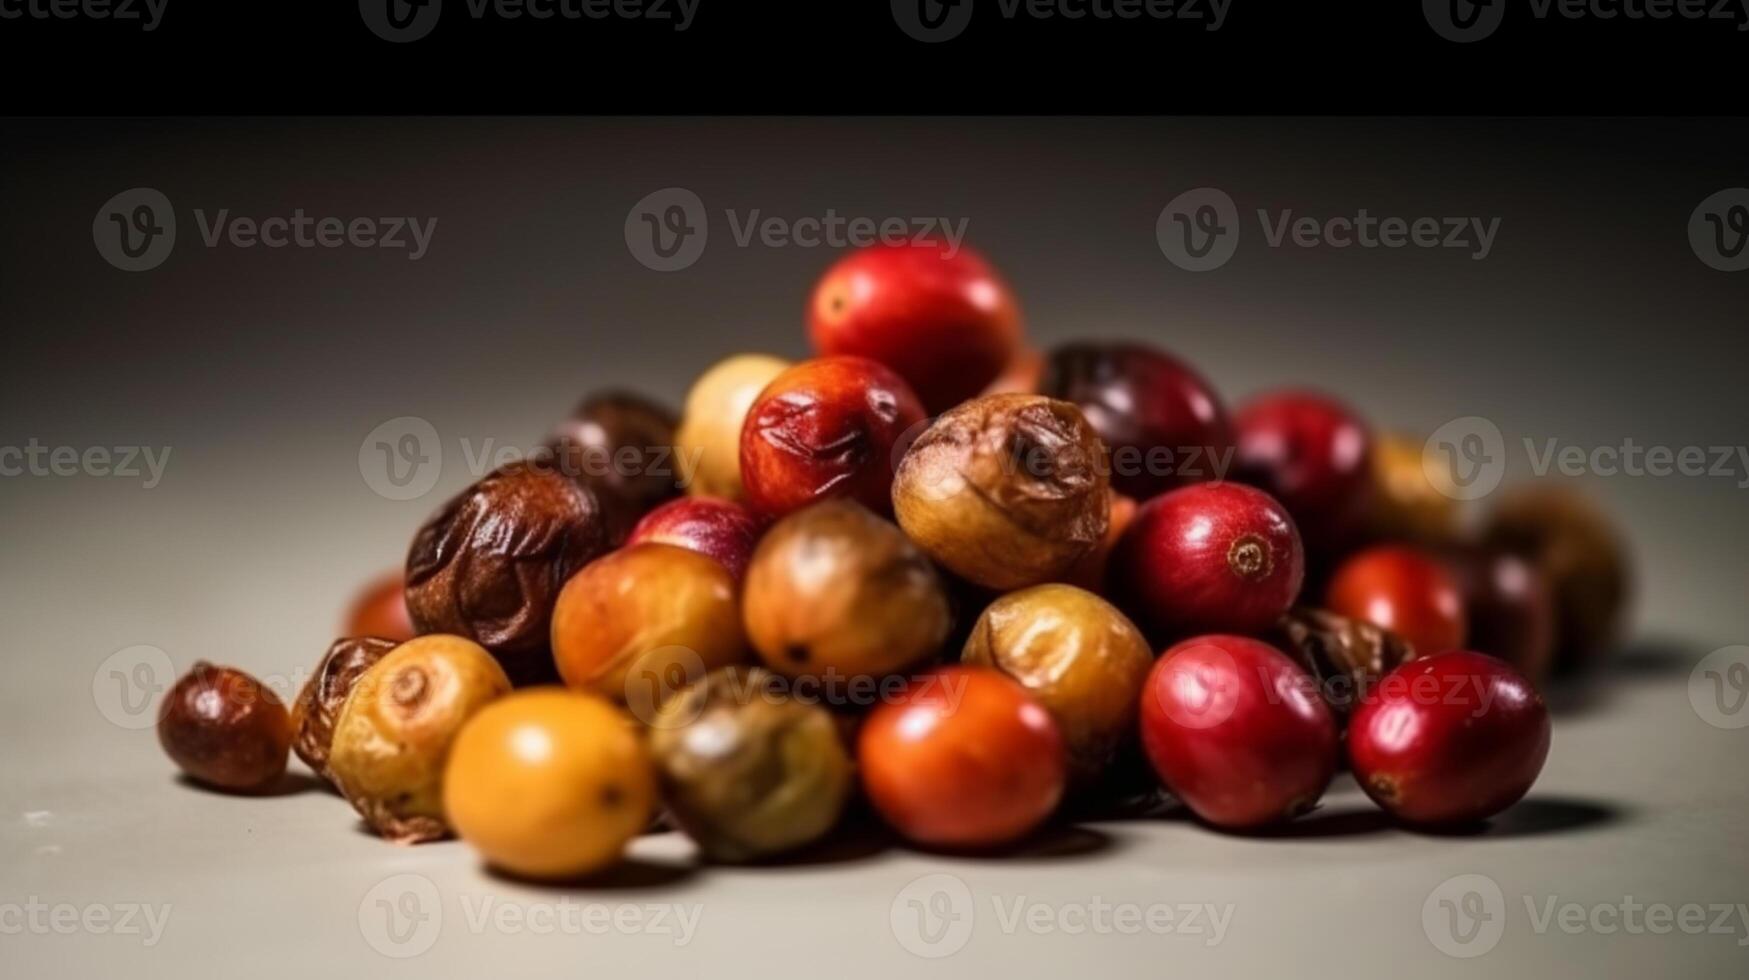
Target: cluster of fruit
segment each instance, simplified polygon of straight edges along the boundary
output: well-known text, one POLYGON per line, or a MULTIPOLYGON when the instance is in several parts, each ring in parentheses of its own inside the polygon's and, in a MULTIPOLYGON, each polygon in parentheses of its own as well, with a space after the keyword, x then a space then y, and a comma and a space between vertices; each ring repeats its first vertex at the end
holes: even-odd
POLYGON ((1423 466, 1420 442, 1378 434, 1338 400, 1301 390, 1262 395, 1230 416, 1207 381, 1166 353, 1139 343, 1073 343, 1041 356, 1025 347, 1011 291, 976 254, 910 246, 864 250, 844 258, 817 287, 810 314, 816 358, 796 363, 747 354, 716 364, 693 385, 680 418, 632 394, 589 399, 534 458, 495 470, 449 502, 417 532, 402 577, 370 593, 290 709, 240 671, 201 665, 169 694, 159 724, 164 747, 187 773, 214 786, 247 790, 280 777, 290 748, 345 795, 375 832, 402 843, 458 834, 502 870, 540 878, 576 877, 610 866, 662 810, 715 861, 753 861, 814 843, 837 827, 858 791, 889 826, 923 846, 978 849, 1018 841, 1073 801, 1078 810, 1136 787, 1139 772, 1213 826, 1242 830, 1290 820, 1316 805, 1344 757, 1371 799, 1410 825, 1480 821, 1521 798, 1549 751, 1550 718, 1538 689, 1553 668, 1577 671, 1613 642, 1627 589, 1626 563, 1609 524, 1567 493, 1535 489, 1499 505, 1475 531, 1423 466))

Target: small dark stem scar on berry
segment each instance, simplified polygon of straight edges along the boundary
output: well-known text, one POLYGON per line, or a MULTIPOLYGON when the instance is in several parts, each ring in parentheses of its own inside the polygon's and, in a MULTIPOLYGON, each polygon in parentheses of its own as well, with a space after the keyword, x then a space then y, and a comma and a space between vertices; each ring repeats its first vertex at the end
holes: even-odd
POLYGON ((810 658, 810 652, 808 647, 804 645, 796 644, 788 647, 785 652, 788 659, 792 662, 799 664, 804 664, 808 662, 810 658))
POLYGON ((1272 559, 1266 543, 1254 533, 1240 536, 1233 541, 1227 554, 1227 561, 1230 569, 1239 577, 1249 580, 1259 580, 1268 576, 1272 569, 1272 559))

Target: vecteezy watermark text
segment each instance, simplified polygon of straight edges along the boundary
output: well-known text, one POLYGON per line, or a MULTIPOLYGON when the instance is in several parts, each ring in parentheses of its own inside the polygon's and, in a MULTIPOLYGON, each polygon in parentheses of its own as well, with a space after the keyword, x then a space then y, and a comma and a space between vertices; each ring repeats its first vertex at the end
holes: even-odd
POLYGON ((1448 40, 1459 43, 1480 41, 1494 34, 1503 24, 1508 8, 1527 13, 1537 21, 1569 20, 1623 21, 1634 22, 1681 20, 1715 22, 1734 25, 1738 32, 1749 30, 1749 0, 1527 0, 1423 0, 1424 15, 1435 32, 1448 40))
MULTIPOLYGON (((1531 934, 1660 936, 1671 935, 1729 937, 1737 947, 1749 946, 1749 904, 1724 902, 1685 902, 1643 901, 1631 895, 1600 901, 1577 901, 1554 894, 1526 894, 1519 896, 1531 934)), ((1465 874, 1444 880, 1427 895, 1422 908, 1422 925, 1429 942, 1442 952, 1456 958, 1474 958, 1490 952, 1500 941, 1514 909, 1496 880, 1481 874, 1465 874)))
MULTIPOLYGON (((696 935, 703 913, 702 904, 581 901, 567 896, 550 901, 517 901, 494 894, 463 893, 456 896, 462 915, 460 925, 470 934, 597 936, 611 935, 653 937, 679 947, 688 945, 696 935)), ((402 959, 420 956, 437 943, 446 923, 445 904, 436 884, 422 874, 404 873, 385 878, 365 893, 358 906, 358 926, 366 944, 386 957, 402 959)))
POLYGON ((0 477, 64 477, 86 476, 104 478, 143 479, 142 489, 154 489, 162 479, 173 447, 133 446, 91 446, 83 448, 65 445, 49 446, 32 437, 24 446, 0 446, 0 477))
MULTIPOLYGON (((792 702, 860 711, 879 705, 926 700, 941 704, 950 713, 957 711, 966 693, 965 678, 937 672, 910 676, 899 674, 880 676, 843 672, 832 666, 791 677, 774 673, 755 675, 731 673, 721 676, 722 693, 740 704, 792 702)), ((674 694, 703 680, 709 672, 702 658, 691 648, 674 646, 652 650, 624 677, 623 696, 627 709, 644 724, 654 728, 677 728, 691 723, 704 708, 702 701, 691 706, 698 710, 690 715, 662 714, 662 707, 674 694)))
MULTIPOLYGON (((851 216, 830 208, 818 215, 789 216, 768 214, 757 208, 742 210, 730 208, 723 211, 735 247, 859 249, 875 245, 932 248, 949 259, 959 253, 967 233, 970 219, 938 216, 851 216)), ((624 238, 629 251, 640 264, 656 271, 677 271, 691 266, 702 254, 709 237, 709 217, 702 199, 688 188, 670 187, 650 193, 633 205, 624 222, 624 238)))
POLYGON ((409 249, 408 260, 417 261, 426 254, 438 221, 436 217, 425 219, 414 217, 359 217, 348 219, 336 217, 311 217, 298 207, 290 216, 233 217, 227 209, 221 209, 210 217, 202 208, 194 211, 204 244, 211 249, 225 243, 236 248, 282 248, 287 247, 332 249, 341 247, 398 249, 409 249))
MULTIPOLYGON (((464 0, 464 15, 475 21, 490 19, 514 22, 637 20, 670 25, 675 32, 682 32, 692 26, 701 0, 464 0)), ((427 36, 436 26, 444 8, 443 0, 359 0, 360 17, 370 30, 385 40, 396 43, 412 42, 427 36)))
POLYGON ((0 0, 0 20, 74 20, 79 19, 104 20, 137 24, 142 32, 151 32, 161 24, 169 0, 0 0))
MULTIPOLYGON (((1486 675, 1461 673, 1438 676, 1389 674, 1368 685, 1340 670, 1318 678, 1304 672, 1276 674, 1259 667, 1258 677, 1264 698, 1271 704, 1320 702, 1343 708, 1379 701, 1425 705, 1445 705, 1468 709, 1471 718, 1485 717, 1498 697, 1514 695, 1500 691, 1486 675)), ((1214 645, 1197 645, 1191 648, 1203 661, 1187 657, 1180 683, 1174 685, 1175 697, 1161 697, 1158 704, 1177 726, 1198 730, 1214 728, 1230 719, 1242 700, 1244 687, 1234 682, 1236 664, 1225 651, 1214 645)))
MULTIPOLYGON (((1079 936, 1150 935, 1188 937, 1212 948, 1223 941, 1232 922, 1235 905, 1204 902, 1112 902, 1096 894, 1081 900, 1040 899, 1024 894, 1002 895, 988 895, 991 920, 1002 935, 1079 936)), ((922 958, 937 959, 955 954, 969 942, 979 921, 978 906, 967 883, 956 875, 934 872, 915 879, 896 893, 889 907, 889 927, 901 947, 922 958)))
MULTIPOLYGON (((1665 479, 1678 478, 1730 479, 1738 489, 1749 489, 1749 445, 1671 445, 1641 442, 1626 436, 1618 443, 1584 445, 1563 442, 1557 437, 1524 437, 1521 445, 1530 470, 1538 478, 1554 475, 1572 478, 1587 476, 1665 479)), ((1457 500, 1475 500, 1490 494, 1502 481, 1508 467, 1509 445, 1496 423, 1483 416, 1464 416, 1441 425, 1424 442, 1422 464, 1429 483, 1440 492, 1457 500)))
MULTIPOLYGON (((233 215, 228 207, 212 212, 198 207, 192 212, 204 247, 334 249, 343 247, 403 251, 411 262, 427 255, 439 219, 397 216, 369 217, 312 216, 299 207, 286 214, 261 217, 233 215)), ((119 193, 100 206, 93 222, 93 240, 100 255, 114 267, 132 272, 154 269, 168 258, 177 241, 177 215, 168 198, 157 189, 141 187, 119 193)))
MULTIPOLYGON (((460 458, 468 475, 476 479, 503 466, 526 461, 543 464, 575 479, 652 477, 674 481, 675 487, 684 489, 702 456, 703 447, 679 448, 667 445, 602 447, 573 444, 545 445, 529 448, 488 437, 479 440, 459 438, 460 458)), ((401 416, 374 426, 360 444, 357 459, 361 476, 372 490, 389 500, 410 500, 425 496, 436 486, 444 467, 445 449, 435 426, 418 416, 401 416)))
MULTIPOLYGON (((1232 0, 994 0, 993 5, 1002 20, 1131 22, 1147 21, 1198 24, 1205 31, 1218 31, 1225 22, 1232 0)), ((974 0, 891 0, 890 6, 895 22, 907 36, 926 43, 944 42, 959 36, 969 25, 975 9, 974 0)))
POLYGON ((168 924, 172 910, 170 905, 126 902, 77 904, 68 902, 49 903, 32 894, 24 903, 0 903, 0 934, 11 935, 29 934, 43 936, 106 935, 138 937, 145 948, 155 947, 161 939, 168 924))
MULTIPOLYGON (((1493 250, 1502 222, 1500 217, 1460 216, 1381 216, 1361 207, 1351 215, 1317 216, 1300 214, 1290 208, 1275 210, 1257 208, 1255 213, 1263 239, 1269 248, 1394 249, 1410 248, 1455 250, 1475 261, 1485 260, 1493 250)), ((1181 193, 1164 207, 1156 222, 1156 241, 1170 262, 1186 271, 1203 272, 1219 268, 1233 257, 1241 237, 1241 217, 1235 201, 1220 188, 1203 187, 1181 193)))

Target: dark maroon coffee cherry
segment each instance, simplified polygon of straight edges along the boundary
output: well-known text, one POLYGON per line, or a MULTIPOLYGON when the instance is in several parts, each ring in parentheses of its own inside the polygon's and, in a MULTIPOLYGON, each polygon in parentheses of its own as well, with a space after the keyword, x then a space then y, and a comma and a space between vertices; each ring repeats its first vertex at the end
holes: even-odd
POLYGON ((1547 706, 1530 681, 1499 659, 1468 651, 1451 651, 1404 664, 1376 683, 1350 721, 1347 750, 1356 779, 1375 802, 1407 823, 1436 826, 1460 825, 1486 819, 1521 799, 1539 775, 1550 748, 1551 726, 1547 706))
POLYGON ((1316 392, 1289 390, 1257 396, 1240 407, 1236 416, 1237 442, 1236 471, 1239 479, 1271 492, 1293 516, 1309 553, 1320 566, 1357 540, 1369 515, 1373 483, 1370 428, 1356 413, 1335 399, 1316 392))
POLYGON ((1179 486, 1223 477, 1233 449, 1233 430, 1218 395, 1202 377, 1180 361, 1148 345, 1137 343, 1072 343, 1053 350, 1047 361, 1038 392, 1076 405, 1107 447, 1113 489, 1141 501, 1179 486))
POLYGON ((656 506, 679 495, 685 489, 674 449, 677 415, 666 407, 631 392, 610 391, 584 399, 570 418, 559 424, 543 448, 556 469, 594 491, 607 519, 609 542, 615 546, 622 543, 636 521, 656 506))

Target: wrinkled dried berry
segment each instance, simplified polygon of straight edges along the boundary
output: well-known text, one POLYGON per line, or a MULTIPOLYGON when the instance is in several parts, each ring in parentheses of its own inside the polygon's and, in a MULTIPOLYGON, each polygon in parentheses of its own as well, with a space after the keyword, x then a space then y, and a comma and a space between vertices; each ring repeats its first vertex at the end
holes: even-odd
POLYGON ((1416 656, 1412 647, 1398 636, 1371 623, 1311 607, 1296 607, 1282 618, 1271 641, 1299 663, 1317 681, 1320 692, 1339 721, 1346 718, 1365 691, 1375 680, 1416 656))
POLYGON ((299 757, 319 776, 333 781, 327 766, 334 728, 347 697, 360 677, 398 645, 397 640, 364 636, 338 639, 332 644, 303 688, 293 711, 298 724, 293 747, 299 757))
POLYGON ((449 832, 442 807, 442 775, 451 743, 466 721, 483 706, 508 692, 511 684, 487 650, 462 637, 436 634, 419 637, 397 647, 357 679, 336 723, 328 763, 333 781, 373 831, 393 842, 410 844, 441 838, 449 832))
POLYGON ((606 549, 605 520, 594 494, 548 466, 524 461, 497 469, 450 501, 418 531, 408 555, 406 600, 419 633, 448 633, 466 637, 489 649, 518 683, 550 676, 552 668, 548 647, 551 616, 559 591, 573 574, 606 549))
POLYGON ((1058 579, 1101 542, 1109 523, 1110 492, 1102 443, 1075 405, 1036 395, 1001 394, 979 397, 943 415, 917 439, 901 461, 893 487, 893 502, 899 523, 920 548, 951 571, 985 588, 1009 590, 1058 579))

